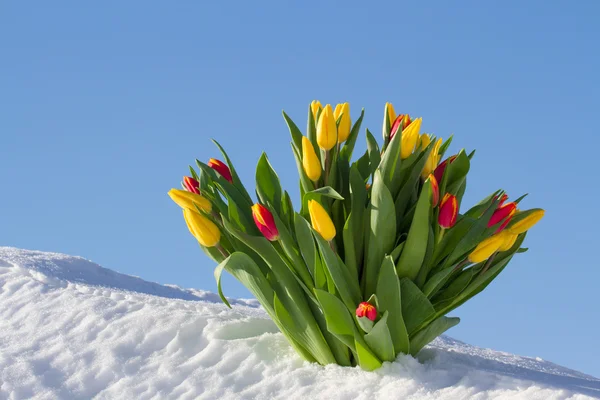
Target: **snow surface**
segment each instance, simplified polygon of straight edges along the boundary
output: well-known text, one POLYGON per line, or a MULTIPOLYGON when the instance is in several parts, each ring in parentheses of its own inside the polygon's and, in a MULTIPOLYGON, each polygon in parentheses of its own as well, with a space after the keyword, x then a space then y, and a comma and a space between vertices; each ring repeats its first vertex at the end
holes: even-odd
POLYGON ((226 308, 213 293, 151 283, 139 278, 117 273, 79 257, 0 247, 0 399, 298 399, 577 399, 600 398, 600 380, 537 358, 523 357, 476 347, 443 336, 421 352, 417 358, 402 355, 393 363, 387 363, 378 371, 369 373, 359 369, 334 366, 323 367, 301 361, 254 300, 232 300, 233 310, 226 308))

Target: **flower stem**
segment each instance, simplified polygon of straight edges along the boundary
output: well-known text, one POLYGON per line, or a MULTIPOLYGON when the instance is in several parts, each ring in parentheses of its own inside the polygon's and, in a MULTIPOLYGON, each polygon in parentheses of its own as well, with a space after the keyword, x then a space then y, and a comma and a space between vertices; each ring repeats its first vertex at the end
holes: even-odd
POLYGON ((219 251, 225 258, 229 257, 230 254, 222 247, 220 243, 217 243, 215 246, 219 251))
POLYGON ((498 253, 499 252, 495 252, 492 256, 490 256, 480 273, 480 275, 483 275, 489 268, 495 257, 498 253))

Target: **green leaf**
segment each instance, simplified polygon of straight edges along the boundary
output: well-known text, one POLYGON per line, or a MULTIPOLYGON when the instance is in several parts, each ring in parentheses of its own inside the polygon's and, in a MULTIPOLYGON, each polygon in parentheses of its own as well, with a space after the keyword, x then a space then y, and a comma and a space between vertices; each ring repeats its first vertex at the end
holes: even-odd
MULTIPOLYGON (((411 280, 407 278, 403 278, 400 282, 401 288, 401 303, 403 316, 409 336, 413 334, 421 324, 429 319, 435 314, 435 310, 433 306, 427 298, 411 280)), ((411 345, 411 351, 413 350, 411 345)))
POLYGON ((459 318, 440 317, 426 327, 415 334, 411 341, 411 355, 416 356, 419 351, 426 345, 452 327, 456 325, 460 322, 459 318))
POLYGON ((381 319, 377 321, 369 333, 365 337, 365 341, 373 351, 377 357, 383 361, 393 362, 395 358, 395 350, 387 323, 388 316, 388 312, 386 311, 381 319))
POLYGON ((260 303, 268 312, 274 310, 273 305, 273 296, 274 292, 272 288, 258 266, 247 254, 239 252, 234 252, 216 267, 214 271, 214 275, 217 283, 218 293, 221 299, 227 306, 231 308, 231 306, 223 294, 221 286, 221 277, 223 270, 226 270, 245 286, 257 299, 260 303))
POLYGON ((281 214, 282 190, 279 179, 276 173, 269 162, 266 153, 263 152, 258 162, 256 170, 256 192, 262 204, 272 204, 276 213, 281 214))
POLYGON ((321 153, 319 150, 316 133, 316 122, 321 114, 322 110, 317 111, 316 120, 311 110, 310 104, 308 108, 307 129, 307 137, 313 146, 316 151, 317 158, 320 160, 322 159, 321 153))
MULTIPOLYGON (((282 112, 283 116, 288 126, 293 142, 294 146, 300 155, 302 155, 302 136, 303 136, 301 132, 297 126, 289 116, 283 111, 282 112)), ((313 114, 311 113, 309 105, 309 113, 313 114)))
POLYGON ((470 168, 470 161, 463 148, 456 157, 446 168, 442 182, 440 185, 440 196, 443 196, 446 192, 456 195, 470 168))
POLYGON ((386 185, 386 186, 390 187, 394 179, 394 173, 400 168, 398 168, 401 161, 400 157, 401 145, 401 134, 394 135, 394 136, 385 150, 382 157, 378 168, 381 172, 381 175, 386 185))
POLYGON ((349 162, 352 157, 352 155, 361 125, 364 115, 364 108, 362 108, 360 116, 355 122, 347 139, 340 153, 340 157, 344 159, 349 162))
POLYGON ((387 256, 383 262, 379 275, 376 292, 380 304, 379 308, 380 312, 389 313, 388 323, 387 324, 392 338, 395 354, 401 352, 405 354, 409 354, 409 339, 407 329, 405 325, 402 313, 402 306, 400 282, 398 278, 393 260, 391 256, 387 256))
POLYGON ((378 144, 376 140, 369 130, 366 130, 367 146, 371 169, 371 174, 373 174, 379 165, 381 160, 381 151, 378 144))
POLYGON ((431 185, 424 185, 418 200, 415 212, 406 242, 405 247, 400 257, 397 267, 398 277, 407 277, 412 280, 416 278, 423 263, 427 248, 429 237, 430 223, 429 219, 431 211, 431 185))
POLYGON ((359 278, 358 273, 358 264, 355 246, 354 237, 354 232, 353 232, 351 219, 352 217, 352 212, 348 217, 348 218, 344 226, 342 234, 343 238, 344 248, 344 262, 353 278, 354 278, 358 281, 359 278))
POLYGON ((453 273, 453 268, 447 268, 433 275, 425 284, 423 288, 423 292, 429 299, 446 283, 448 279, 453 273))
POLYGON ((316 247, 309 222, 297 213, 294 213, 294 222, 296 238, 302 257, 313 277, 316 277, 317 255, 316 247))
POLYGON ((282 199, 281 210, 281 216, 287 226, 291 229, 293 229, 294 219, 294 214, 295 214, 292 202, 288 192, 284 190, 284 195, 282 199))
POLYGON ((364 332, 369 333, 372 329, 375 323, 366 317, 356 317, 357 320, 359 325, 363 330, 364 332))
POLYGON ((371 351, 365 343, 361 343, 359 340, 355 340, 355 346, 358 359, 359 366, 363 369, 367 371, 372 371, 381 367, 381 362, 371 351))
POLYGON ((356 167, 362 178, 364 184, 371 176, 370 160, 368 151, 364 151, 366 152, 356 161, 352 165, 352 167, 356 167))
POLYGON ((379 271, 385 255, 392 251, 396 237, 396 232, 395 211, 392 197, 385 183, 380 171, 376 171, 371 196, 369 233, 365 270, 363 277, 365 280, 365 289, 364 296, 367 297, 375 292, 379 271))
POLYGON ((330 247, 328 243, 322 238, 320 234, 313 229, 313 236, 317 243, 323 260, 323 264, 325 268, 329 273, 341 298, 348 309, 351 310, 355 309, 360 302, 360 289, 358 285, 358 281, 351 276, 349 271, 343 263, 330 247))
POLYGON ((335 296, 323 290, 315 289, 315 293, 323 311, 327 324, 327 329, 332 333, 338 335, 345 335, 354 336, 354 324, 352 320, 352 317, 343 302, 335 296))

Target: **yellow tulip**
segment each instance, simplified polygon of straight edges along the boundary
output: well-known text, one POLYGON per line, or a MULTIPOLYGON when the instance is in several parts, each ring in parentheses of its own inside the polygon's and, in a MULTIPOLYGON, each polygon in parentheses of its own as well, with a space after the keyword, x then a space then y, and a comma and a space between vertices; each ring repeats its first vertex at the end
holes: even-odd
MULTIPOLYGON (((421 176, 425 179, 432 173, 437 166, 440 159, 439 152, 442 143, 442 139, 440 137, 436 142, 428 157, 423 170, 421 176)), ((423 144, 423 140, 420 147, 424 150, 423 144)))
POLYGON ((401 159, 405 159, 409 157, 412 153, 419 138, 419 134, 420 128, 422 122, 422 118, 418 118, 412 122, 409 126, 402 131, 401 144, 401 159))
POLYGON ((188 209, 183 210, 185 220, 189 230, 198 241, 202 245, 206 247, 212 247, 218 244, 220 240, 220 230, 212 221, 205 216, 196 212, 194 212, 188 209))
POLYGON ((310 105, 313 116, 316 122, 318 111, 322 109, 322 106, 319 100, 313 100, 310 105))
POLYGON ((501 245, 498 250, 499 251, 506 251, 512 248, 518 237, 518 234, 514 234, 508 231, 503 231, 498 235, 503 235, 504 239, 503 243, 501 245))
POLYGON ((423 150, 430 144, 431 140, 431 138, 429 134, 424 134, 420 136, 418 147, 422 150, 423 150))
POLYGON ((392 104, 386 102, 385 107, 384 122, 384 126, 386 125, 386 121, 385 120, 386 116, 388 117, 390 127, 393 124, 397 117, 397 115, 392 104))
POLYGON ((326 211, 321 204, 314 200, 309 200, 308 204, 309 214, 310 214, 312 227, 327 241, 332 240, 336 234, 336 230, 334 225, 330 217, 326 211))
POLYGON ((483 241, 469 254, 468 258, 470 262, 477 263, 481 262, 487 259, 501 247, 504 243, 506 239, 504 235, 498 234, 500 235, 495 235, 488 238, 483 241))
POLYGON ((308 178, 314 182, 318 181, 321 176, 322 171, 320 162, 317 156, 313 146, 309 139, 303 135, 302 140, 302 160, 303 168, 308 178))
POLYGON ((347 140, 351 130, 351 126, 350 107, 348 102, 336 105, 336 108, 334 112, 334 116, 336 121, 341 115, 341 119, 338 128, 338 143, 341 143, 347 140))
POLYGON ((509 227, 508 229, 511 233, 515 234, 519 234, 524 232, 528 230, 532 227, 544 217, 545 211, 540 209, 531 213, 526 217, 518 221, 509 227))
POLYGON ((207 213, 211 211, 212 207, 210 201, 201 195, 193 193, 183 190, 175 189, 171 189, 168 194, 174 202, 184 209, 188 209, 197 212, 195 205, 201 210, 207 213))
POLYGON ((327 104, 321 113, 317 125, 317 142, 320 148, 324 150, 329 150, 335 146, 337 142, 337 127, 336 122, 332 108, 330 104, 327 104))

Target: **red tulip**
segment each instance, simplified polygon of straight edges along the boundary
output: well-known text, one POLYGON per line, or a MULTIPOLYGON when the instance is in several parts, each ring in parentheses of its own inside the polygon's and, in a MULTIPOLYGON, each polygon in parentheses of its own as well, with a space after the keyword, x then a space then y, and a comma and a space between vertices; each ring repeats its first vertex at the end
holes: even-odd
POLYGON ((377 311, 375 307, 376 306, 374 306, 368 302, 361 302, 358 306, 356 310, 356 316, 359 317, 367 317, 367 318, 372 321, 376 321, 375 320, 377 316, 377 311))
POLYGON ((267 208, 260 204, 256 204, 251 207, 252 209, 252 214, 256 225, 262 234, 270 241, 274 241, 279 238, 279 234, 272 214, 267 208))
POLYGON ((516 212, 517 204, 513 202, 510 202, 498 207, 494 212, 488 222, 487 226, 488 228, 493 226, 504 220, 516 212))
POLYGON ((500 201, 498 205, 498 207, 502 206, 507 199, 508 199, 508 195, 506 193, 501 196, 500 201))
POLYGON ((428 180, 430 181, 432 190, 432 207, 434 207, 438 204, 439 198, 439 187, 438 182, 434 175, 433 174, 429 174, 428 180))
POLYGON ((191 177, 187 176, 186 175, 183 179, 183 183, 186 190, 191 193, 200 194, 199 186, 199 182, 195 179, 191 177))
POLYGON ((446 193, 443 198, 440 205, 439 209, 438 224, 443 228, 451 228, 456 222, 458 214, 458 204, 456 196, 446 193))
POLYGON ((209 158, 208 166, 213 169, 220 174, 220 175, 231 183, 233 183, 233 182, 230 170, 229 170, 228 166, 221 161, 213 158, 211 158, 210 160, 209 158))
POLYGON ((457 157, 455 156, 451 156, 436 167, 434 171, 434 175, 438 182, 441 182, 443 177, 444 172, 448 164, 452 162, 457 157))

